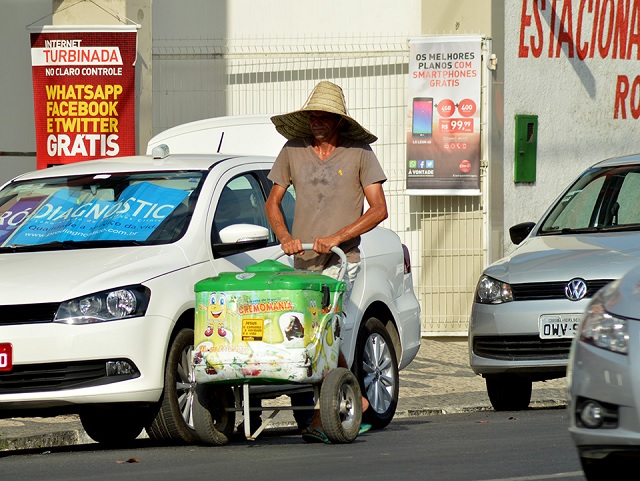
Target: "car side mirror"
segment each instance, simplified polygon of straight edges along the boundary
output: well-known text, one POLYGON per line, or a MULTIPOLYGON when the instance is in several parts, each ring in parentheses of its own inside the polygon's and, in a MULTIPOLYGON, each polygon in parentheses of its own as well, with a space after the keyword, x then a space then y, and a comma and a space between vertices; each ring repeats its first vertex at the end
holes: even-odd
POLYGON ((247 224, 233 224, 222 229, 219 233, 221 243, 217 243, 213 244, 214 257, 222 257, 261 248, 266 247, 269 239, 269 230, 262 226, 247 224))
POLYGON ((240 243, 264 240, 268 240, 269 236, 269 232, 267 228, 262 226, 249 224, 233 224, 222 229, 219 234, 223 244, 236 244, 240 243))
POLYGON ((518 245, 527 237, 535 226, 535 223, 531 222, 525 222, 512 226, 509 230, 510 238, 513 244, 518 245))

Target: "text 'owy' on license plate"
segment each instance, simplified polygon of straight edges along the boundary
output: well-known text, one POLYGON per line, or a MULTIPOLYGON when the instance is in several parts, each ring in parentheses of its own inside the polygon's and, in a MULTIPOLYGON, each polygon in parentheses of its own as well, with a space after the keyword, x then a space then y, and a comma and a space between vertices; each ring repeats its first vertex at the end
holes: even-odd
POLYGON ((544 339, 573 338, 579 327, 582 315, 583 314, 563 314, 559 315, 541 315, 539 319, 539 338, 544 339))
POLYGON ((8 343, 0 343, 0 372, 4 372, 11 371, 13 367, 12 354, 12 344, 8 343))

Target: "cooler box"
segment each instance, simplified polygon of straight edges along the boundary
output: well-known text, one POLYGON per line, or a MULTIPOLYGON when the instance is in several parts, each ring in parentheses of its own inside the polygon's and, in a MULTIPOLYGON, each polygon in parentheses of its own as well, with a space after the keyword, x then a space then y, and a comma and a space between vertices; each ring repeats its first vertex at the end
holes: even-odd
POLYGON ((193 361, 197 383, 225 382, 236 384, 249 382, 257 384, 278 383, 316 383, 322 380, 328 371, 337 366, 342 322, 342 294, 345 289, 345 283, 315 272, 296 270, 275 260, 266 260, 246 268, 245 272, 223 273, 218 276, 201 280, 195 285, 196 303, 193 361))

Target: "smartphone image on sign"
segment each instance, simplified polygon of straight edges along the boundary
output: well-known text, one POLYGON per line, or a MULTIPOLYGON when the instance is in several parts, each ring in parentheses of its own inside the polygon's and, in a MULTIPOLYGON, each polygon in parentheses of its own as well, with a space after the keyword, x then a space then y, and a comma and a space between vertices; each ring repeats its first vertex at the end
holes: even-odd
POLYGON ((424 97, 413 98, 413 109, 412 132, 412 137, 419 137, 423 138, 432 136, 433 99, 424 97))

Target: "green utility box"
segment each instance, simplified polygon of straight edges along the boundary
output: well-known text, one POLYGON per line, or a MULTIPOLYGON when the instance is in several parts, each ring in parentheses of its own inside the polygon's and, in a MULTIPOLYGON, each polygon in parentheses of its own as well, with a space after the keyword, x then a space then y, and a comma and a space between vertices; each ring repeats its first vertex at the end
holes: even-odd
POLYGON ((515 115, 515 146, 514 169, 514 183, 532 183, 536 181, 537 134, 538 128, 538 115, 515 115))

